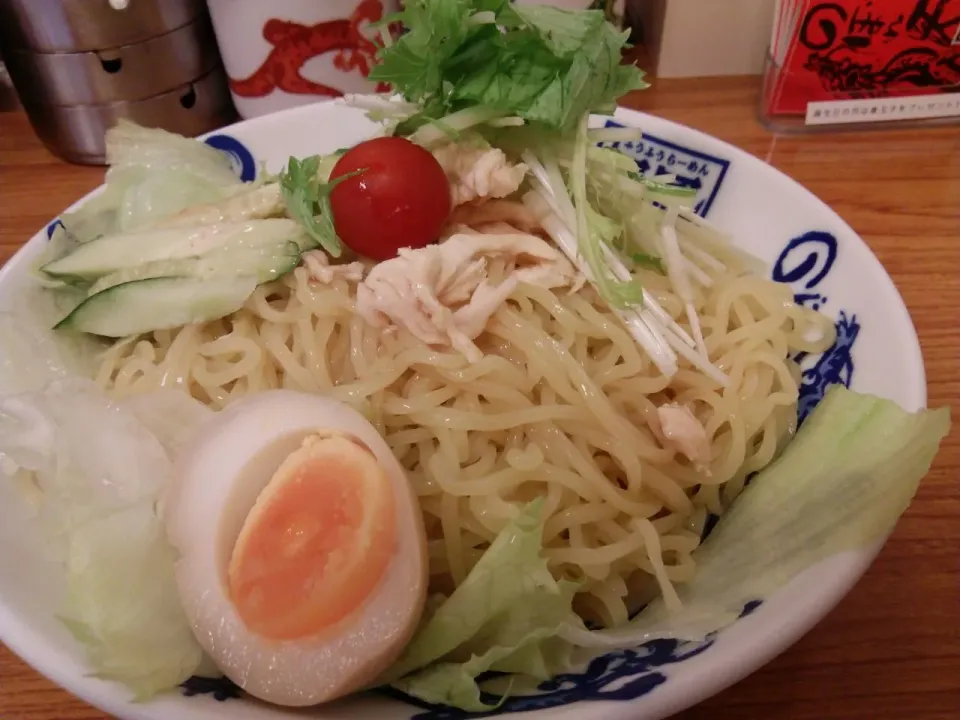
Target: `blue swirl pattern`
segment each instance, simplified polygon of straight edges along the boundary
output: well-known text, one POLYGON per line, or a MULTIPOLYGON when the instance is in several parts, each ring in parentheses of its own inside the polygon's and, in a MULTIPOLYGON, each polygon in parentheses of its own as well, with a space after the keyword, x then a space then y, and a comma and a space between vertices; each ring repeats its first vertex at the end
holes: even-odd
POLYGON ((252 154, 245 145, 232 136, 224 134, 216 134, 205 139, 205 143, 223 152, 229 156, 236 172, 243 182, 252 182, 257 176, 257 166, 252 154))
MULTIPOLYGON (((425 704, 394 691, 382 691, 419 706, 425 711, 413 714, 409 720, 465 720, 507 713, 518 713, 553 708, 573 703, 589 701, 630 701, 647 694, 668 680, 661 669, 702 654, 714 644, 719 633, 712 633, 700 642, 686 642, 670 639, 653 640, 636 649, 615 651, 593 659, 583 672, 562 674, 539 685, 537 694, 508 698, 497 710, 487 713, 469 713, 449 707, 425 704)), ((761 601, 752 601, 744 606, 740 616, 744 617, 760 607, 761 601)), ((493 706, 501 699, 488 694, 483 701, 493 706)))
MULTIPOLYGON (((821 289, 821 285, 831 272, 838 256, 837 240, 831 233, 816 229, 794 238, 784 247, 773 267, 772 278, 776 281, 801 287, 793 296, 798 304, 820 311, 829 303, 829 298, 821 289)), ((853 348, 861 329, 856 315, 841 309, 835 324, 837 336, 833 345, 820 355, 812 366, 804 367, 799 394, 798 420, 801 424, 823 397, 827 389, 833 385, 850 386, 855 371, 853 348)), ((794 359, 805 366, 808 353, 798 353, 794 359)))
POLYGON ((52 238, 58 227, 64 227, 62 221, 58 218, 50 223, 46 228, 46 236, 48 241, 52 238))

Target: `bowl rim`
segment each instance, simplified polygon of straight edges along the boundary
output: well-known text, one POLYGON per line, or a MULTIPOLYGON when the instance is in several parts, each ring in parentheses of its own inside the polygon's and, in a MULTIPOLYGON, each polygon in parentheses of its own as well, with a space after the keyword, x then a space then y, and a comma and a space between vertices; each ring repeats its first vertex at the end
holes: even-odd
MULTIPOLYGON (((662 671, 671 679, 651 693, 635 700, 578 702, 555 708, 518 713, 530 717, 582 716, 589 706, 588 720, 637 720, 638 705, 644 705, 644 720, 662 718, 693 706, 727 688, 756 671, 800 639, 832 611, 862 577, 886 543, 888 536, 868 546, 835 554, 811 566, 769 596, 752 614, 721 630, 711 651, 685 661, 679 666, 662 671), (791 614, 782 604, 787 596, 795 607, 791 614)), ((892 293, 898 316, 892 320, 902 334, 901 342, 907 345, 912 374, 906 384, 918 409, 927 405, 926 373, 919 338, 901 293, 866 241, 833 209, 796 180, 745 150, 684 124, 621 106, 610 117, 642 129, 650 125, 668 128, 724 153, 726 158, 776 176, 794 192, 817 204, 835 229, 858 240, 871 265, 860 269, 871 274, 892 293)), ((27 624, 22 623, 0 594, 0 640, 21 660, 62 689, 93 706, 125 720, 159 720, 149 705, 132 704, 117 685, 75 672, 58 645, 27 624)), ((332 105, 344 106, 341 100, 333 99, 297 106, 231 124, 196 137, 200 140, 231 132, 238 127, 262 132, 272 125, 327 110, 332 105)), ((46 239, 43 227, 0 267, 0 288, 8 286, 46 239)), ((59 213, 71 212, 104 189, 102 184, 59 213)))

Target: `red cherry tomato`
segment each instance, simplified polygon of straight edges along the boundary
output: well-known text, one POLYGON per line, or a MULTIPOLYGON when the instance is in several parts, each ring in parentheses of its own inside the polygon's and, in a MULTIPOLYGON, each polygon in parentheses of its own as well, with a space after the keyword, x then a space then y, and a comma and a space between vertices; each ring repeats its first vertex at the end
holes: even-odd
POLYGON ((382 137, 363 142, 346 152, 335 165, 330 177, 331 181, 358 170, 364 171, 342 181, 331 191, 330 199, 335 228, 342 241, 355 252, 378 261, 395 257, 398 250, 405 247, 420 248, 436 241, 451 212, 451 195, 445 172, 429 151, 406 139, 395 137, 382 137))

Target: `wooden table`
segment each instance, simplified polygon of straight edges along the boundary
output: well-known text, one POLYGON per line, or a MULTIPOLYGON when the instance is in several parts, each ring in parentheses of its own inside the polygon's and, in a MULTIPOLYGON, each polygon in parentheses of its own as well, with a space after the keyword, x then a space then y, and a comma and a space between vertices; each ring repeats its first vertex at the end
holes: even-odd
MULTIPOLYGON (((960 716, 960 432, 951 434, 915 500, 869 573, 828 618, 786 653, 738 685, 678 717, 684 720, 772 720, 957 720, 960 716)), ((635 107, 693 126, 742 147, 794 177, 840 213, 868 242, 897 283, 917 325, 928 372, 930 404, 960 406, 960 128, 825 135, 818 137, 773 137, 755 121, 756 79, 666 81, 630 100, 635 107)), ((101 182, 103 169, 70 166, 55 159, 40 146, 21 113, 0 113, 0 261, 4 260, 60 210, 101 182)), ((0 718, 7 720, 107 720, 105 715, 56 688, 0 646, 0 718)))

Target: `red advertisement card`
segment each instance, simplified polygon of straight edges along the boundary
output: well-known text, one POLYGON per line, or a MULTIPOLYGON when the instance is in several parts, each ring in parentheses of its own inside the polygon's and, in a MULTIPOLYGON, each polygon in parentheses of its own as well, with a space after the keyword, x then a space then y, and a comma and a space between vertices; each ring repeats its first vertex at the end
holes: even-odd
POLYGON ((773 115, 804 115, 809 102, 900 97, 960 92, 960 0, 786 0, 782 5, 774 42, 774 62, 781 58, 782 65, 773 80, 767 112, 773 115))

